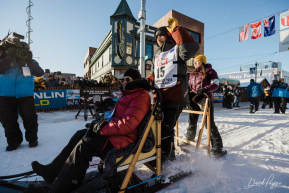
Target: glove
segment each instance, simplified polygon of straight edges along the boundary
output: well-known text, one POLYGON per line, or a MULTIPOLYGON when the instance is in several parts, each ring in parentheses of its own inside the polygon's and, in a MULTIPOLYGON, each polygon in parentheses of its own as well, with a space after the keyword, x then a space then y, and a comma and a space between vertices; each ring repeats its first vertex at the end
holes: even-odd
POLYGON ((202 88, 202 89, 197 90, 197 95, 203 95, 206 91, 207 89, 206 88, 202 88))
POLYGON ((178 27, 178 20, 173 17, 171 18, 169 18, 168 21, 168 26, 170 27, 167 27, 167 29, 171 34, 173 30, 177 25, 178 27))
POLYGON ((203 95, 197 95, 193 97, 192 101, 197 104, 198 103, 204 98, 203 95))
POLYGON ((16 48, 14 47, 9 47, 5 52, 10 55, 14 56, 16 52, 16 48))
POLYGON ((93 128, 93 132, 96 136, 100 136, 101 130, 108 122, 106 121, 104 121, 99 124, 95 124, 93 128))

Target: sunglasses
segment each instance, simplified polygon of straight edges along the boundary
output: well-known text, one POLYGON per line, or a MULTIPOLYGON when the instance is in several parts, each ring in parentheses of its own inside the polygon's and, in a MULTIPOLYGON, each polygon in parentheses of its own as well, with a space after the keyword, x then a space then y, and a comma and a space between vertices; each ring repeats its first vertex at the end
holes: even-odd
POLYGON ((122 81, 123 83, 124 81, 124 79, 127 83, 130 82, 130 78, 125 78, 121 79, 122 81))

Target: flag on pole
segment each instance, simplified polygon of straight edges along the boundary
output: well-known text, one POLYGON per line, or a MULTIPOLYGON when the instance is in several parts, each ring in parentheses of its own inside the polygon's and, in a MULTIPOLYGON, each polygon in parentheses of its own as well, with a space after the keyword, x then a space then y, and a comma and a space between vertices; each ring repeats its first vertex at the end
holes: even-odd
POLYGON ((279 36, 279 52, 285 51, 289 51, 289 30, 282 30, 284 31, 280 31, 279 36))
POLYGON ((261 33, 261 19, 260 21, 256 23, 252 23, 251 26, 251 39, 255 39, 260 38, 262 34, 261 33))
POLYGON ((244 41, 248 39, 249 29, 249 24, 246 24, 246 25, 239 27, 239 42, 244 41))
POLYGON ((281 30, 285 29, 289 27, 289 11, 288 11, 286 12, 285 12, 281 14, 280 15, 280 30, 281 30))
POLYGON ((273 16, 269 18, 265 18, 263 19, 264 25, 264 37, 270 36, 275 34, 275 16, 273 16))

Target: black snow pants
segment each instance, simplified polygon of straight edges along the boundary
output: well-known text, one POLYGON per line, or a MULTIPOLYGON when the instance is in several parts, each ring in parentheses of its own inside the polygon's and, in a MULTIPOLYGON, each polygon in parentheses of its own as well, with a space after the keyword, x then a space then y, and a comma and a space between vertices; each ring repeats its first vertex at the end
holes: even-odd
POLYGON ((82 139, 88 129, 84 129, 76 132, 58 156, 49 164, 52 169, 51 173, 57 178, 50 192, 59 193, 67 193, 72 191, 81 186, 83 180, 85 176, 87 170, 89 166, 89 161, 91 161, 93 156, 96 156, 104 159, 107 152, 114 148, 110 141, 108 137, 102 136, 89 137, 82 139))
POLYGON ((284 97, 273 97, 275 110, 275 113, 280 113, 280 109, 282 113, 285 113, 286 109, 287 101, 286 103, 286 98, 284 97))
POLYGON ((164 120, 162 121, 161 128, 161 133, 162 139, 161 143, 162 153, 162 161, 164 161, 169 158, 173 158, 174 156, 174 149, 175 151, 174 142, 174 137, 175 133, 174 128, 179 117, 182 111, 183 107, 180 107, 176 108, 168 108, 162 109, 162 111, 164 114, 164 120))
POLYGON ((259 109, 259 107, 260 97, 251 97, 250 99, 251 105, 254 105, 255 107, 255 111, 258 111, 259 109))
POLYGON ((7 143, 10 145, 17 144, 21 144, 23 140, 22 132, 19 127, 18 118, 18 110, 22 118, 24 127, 26 131, 25 132, 25 137, 26 141, 34 141, 38 139, 37 136, 38 129, 37 116, 35 108, 34 98, 33 96, 17 98, 13 97, 6 97, 0 96, 0 121, 5 131, 5 135, 7 139, 7 143))
POLYGON ((232 95, 228 95, 224 97, 224 104, 225 108, 230 109, 232 109, 232 95))
MULTIPOLYGON (((211 137, 211 142, 212 148, 223 148, 222 138, 221 137, 217 127, 215 124, 214 119, 214 107, 212 102, 211 101, 210 115, 210 119, 211 129, 210 127, 211 134, 210 139, 211 137)), ((188 127, 186 136, 187 140, 192 141, 195 139, 197 127, 198 117, 199 119, 199 114, 189 114, 189 127, 188 127)), ((191 101, 190 107, 191 105, 192 110, 199 111, 200 111, 200 107, 195 103, 191 101)), ((205 123, 206 128, 208 129, 207 126, 207 120, 205 123)))
POLYGON ((263 102, 262 108, 264 108, 268 105, 266 104, 269 104, 269 109, 273 108, 273 102, 272 97, 268 96, 266 96, 263 102))

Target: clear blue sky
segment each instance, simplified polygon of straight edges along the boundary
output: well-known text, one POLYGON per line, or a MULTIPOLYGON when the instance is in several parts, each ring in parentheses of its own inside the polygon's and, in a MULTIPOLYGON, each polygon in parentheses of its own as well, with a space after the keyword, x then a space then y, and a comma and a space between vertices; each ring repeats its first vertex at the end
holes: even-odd
MULTIPOLYGON (((177 11, 202 22, 205 24, 205 53, 208 62, 212 63, 213 67, 219 74, 239 71, 239 65, 259 61, 282 61, 283 69, 289 71, 289 51, 279 53, 279 14, 276 15, 276 34, 270 37, 262 37, 256 40, 249 39, 244 42, 239 42, 239 28, 224 34, 211 38, 213 36, 255 21, 271 15, 285 9, 289 9, 289 0, 257 0, 253 1, 249 0, 204 0, 200 1, 194 0, 147 0, 146 7, 147 18, 146 23, 152 25, 163 16, 172 9, 177 11), (221 58, 233 58, 235 57, 242 57, 244 58, 226 59, 221 58), (268 55, 277 51, 275 55, 268 55)), ((33 41, 31 48, 35 57, 40 57, 40 59, 36 58, 43 69, 50 69, 50 71, 59 71, 69 73, 75 73, 79 76, 83 76, 83 61, 88 47, 98 47, 109 31, 111 27, 110 22, 110 17, 115 11, 121 0, 31 0, 35 4, 32 7, 32 15, 33 19, 31 24, 33 31, 31 38, 33 41)), ((0 0, 0 5, 1 9, 0 14, 0 38, 5 37, 9 29, 14 32, 25 35, 27 31, 26 22, 28 18, 26 11, 28 4, 28 0, 0 0)), ((141 6, 141 0, 127 0, 132 12, 136 19, 141 6)))

